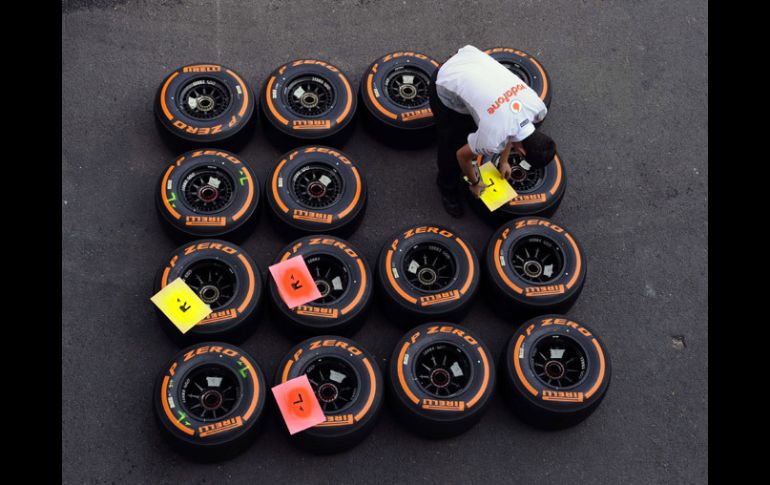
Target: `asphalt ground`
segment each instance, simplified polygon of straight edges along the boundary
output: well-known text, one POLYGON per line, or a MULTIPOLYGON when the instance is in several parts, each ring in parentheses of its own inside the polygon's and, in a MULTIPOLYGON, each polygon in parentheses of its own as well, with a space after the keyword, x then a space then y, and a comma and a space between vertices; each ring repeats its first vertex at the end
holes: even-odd
MULTIPOLYGON (((705 1, 422 1, 269 1, 250 2, 126 1, 64 1, 62 5, 62 216, 63 228, 62 321, 62 470, 64 483, 542 483, 557 482, 611 484, 706 483, 708 442, 707 219, 707 111, 708 9, 705 1), (257 90, 273 67, 300 56, 328 60, 346 72, 356 84, 371 61, 389 51, 411 49, 443 60, 467 43, 479 47, 512 46, 532 53, 543 62, 553 79, 554 97, 544 130, 555 139, 568 170, 567 194, 554 220, 570 229, 584 246, 589 267, 585 289, 569 315, 583 320, 600 334, 612 355, 613 377, 607 397, 593 416, 576 427, 558 432, 540 432, 515 419, 497 394, 480 424, 462 436, 438 442, 415 437, 387 411, 370 437, 350 452, 318 458, 291 447, 282 424, 272 420, 251 449, 228 462, 211 465, 192 464, 170 451, 152 420, 150 396, 156 374, 177 349, 162 331, 149 301, 154 273, 175 244, 160 230, 152 195, 160 169, 176 155, 163 145, 153 123, 152 99, 159 82, 172 69, 189 62, 210 61, 233 67, 257 90)), ((350 240, 373 263, 386 238, 408 223, 440 223, 457 228, 481 256, 492 230, 468 212, 458 221, 444 213, 434 181, 435 147, 403 152, 381 145, 360 127, 344 150, 365 168, 370 186, 366 219, 350 240)), ((267 318, 243 345, 271 377, 281 356, 293 345, 267 318)), ((375 311, 354 338, 384 363, 403 331, 375 311)), ((478 332, 497 356, 515 328, 494 316, 481 299, 463 324, 478 332)), ((285 243, 264 217, 244 245, 264 271, 285 243)), ((241 154, 262 182, 280 155, 258 130, 241 154)))

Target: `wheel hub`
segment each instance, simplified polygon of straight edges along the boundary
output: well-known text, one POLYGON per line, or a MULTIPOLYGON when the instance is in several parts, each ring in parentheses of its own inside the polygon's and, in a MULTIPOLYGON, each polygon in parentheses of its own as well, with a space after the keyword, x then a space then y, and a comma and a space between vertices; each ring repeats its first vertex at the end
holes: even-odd
POLYGON ((531 80, 529 74, 523 67, 523 66, 515 62, 508 61, 504 61, 500 63, 518 77, 523 81, 524 81, 527 86, 531 86, 531 80))
POLYGON ((184 113, 193 118, 206 120, 215 118, 226 112, 230 105, 232 100, 229 89, 223 84, 217 80, 207 78, 205 79, 197 79, 184 86, 179 94, 180 108, 184 113))
POLYGON ((318 387, 317 394, 319 399, 325 403, 330 403, 337 399, 339 392, 336 385, 327 382, 318 387))
POLYGON ((338 201, 342 195, 342 179, 338 171, 331 166, 320 163, 314 163, 301 167, 292 177, 292 188, 294 197, 298 202, 311 209, 323 209, 329 207, 338 201))
POLYGON ((287 105, 291 111, 300 116, 319 116, 325 114, 334 106, 335 100, 335 92, 332 86, 324 79, 317 76, 302 76, 289 82, 285 92, 287 105))
POLYGON ((314 93, 305 93, 301 98, 301 102, 304 107, 310 109, 317 107, 319 102, 319 96, 314 93))
POLYGON ((437 279, 437 275, 436 271, 431 268, 421 268, 418 272, 417 276, 420 282, 424 285, 429 286, 434 284, 437 279))
POLYGON ((388 75, 384 81, 385 91, 389 99, 400 107, 407 109, 414 109, 427 105, 429 101, 428 88, 430 84, 430 78, 426 72, 414 66, 398 68, 388 75))
POLYGON ((328 296, 331 290, 331 286, 327 281, 323 280, 315 280, 315 283, 320 293, 322 298, 328 296))
POLYGON ((229 266, 218 260, 202 260, 193 264, 182 273, 182 278, 192 290, 196 292, 202 300, 214 310, 228 304, 235 294, 237 281, 234 270, 229 266))
POLYGON ((358 376, 351 366, 345 361, 336 357, 321 357, 310 363, 302 372, 306 375, 313 389, 324 412, 339 412, 349 407, 353 402, 358 392, 358 376))
POLYGON ((442 245, 430 242, 418 244, 408 249, 403 260, 403 267, 401 271, 411 285, 420 290, 427 292, 439 292, 448 287, 455 280, 457 269, 457 264, 454 257, 447 248, 442 245))
POLYGON ((470 360, 463 350, 454 344, 444 343, 438 343, 427 348, 418 354, 415 360, 415 379, 420 387, 432 396, 444 398, 461 392, 469 385, 471 374, 470 360))
POLYGON ((516 274, 529 283, 538 284, 545 284, 556 279, 560 275, 564 265, 564 257, 561 249, 552 239, 542 236, 530 236, 524 238, 516 243, 511 250, 510 255, 511 266, 516 274))
POLYGON ((184 176, 180 184, 183 199, 187 206, 195 212, 210 213, 219 211, 230 205, 234 198, 234 179, 220 167, 212 165, 195 169, 184 176))
POLYGON ((404 84, 399 87, 399 93, 401 97, 407 100, 414 99, 417 95, 417 89, 414 85, 408 84, 404 84))
POLYGON ((204 302, 208 304, 215 302, 219 297, 220 293, 219 289, 215 286, 211 285, 205 285, 199 290, 199 295, 204 302))
POLYGON ((348 271, 344 264, 335 257, 327 254, 319 254, 315 255, 306 256, 306 263, 321 296, 312 302, 316 304, 327 304, 337 301, 345 292, 348 286, 349 278, 348 271))
POLYGON ((535 343, 532 353, 531 364, 534 372, 539 380, 549 386, 556 388, 565 388, 572 387, 580 383, 586 372, 586 355, 581 346, 570 336, 562 335, 551 335, 542 338, 535 343))
POLYGON ((231 370, 219 364, 206 364, 193 369, 181 382, 181 405, 187 413, 203 421, 212 421, 221 419, 227 416, 231 411, 237 407, 242 391, 238 380, 231 370))

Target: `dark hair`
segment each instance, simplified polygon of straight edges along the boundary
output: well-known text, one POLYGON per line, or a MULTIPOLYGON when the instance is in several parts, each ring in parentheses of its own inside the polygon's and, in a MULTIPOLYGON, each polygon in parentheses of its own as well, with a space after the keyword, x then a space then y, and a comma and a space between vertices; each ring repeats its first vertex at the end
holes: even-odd
POLYGON ((555 143, 548 135, 536 130, 521 142, 523 147, 526 152, 525 158, 530 165, 534 168, 542 168, 554 159, 556 152, 556 147, 555 143))

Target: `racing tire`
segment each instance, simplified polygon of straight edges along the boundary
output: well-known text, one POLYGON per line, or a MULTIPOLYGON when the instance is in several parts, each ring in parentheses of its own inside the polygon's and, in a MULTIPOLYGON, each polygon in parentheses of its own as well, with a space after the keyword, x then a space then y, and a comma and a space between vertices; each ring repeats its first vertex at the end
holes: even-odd
POLYGON ((520 321, 525 318, 546 313, 564 313, 575 303, 584 285, 587 269, 586 257, 576 240, 566 229, 545 218, 530 217, 512 220, 502 225, 492 236, 488 244, 485 259, 485 269, 492 306, 506 319, 520 321))
POLYGON ((367 189, 366 178, 360 166, 352 161, 348 155, 332 148, 313 145, 296 149, 284 154, 266 181, 265 191, 272 219, 280 228, 280 233, 295 238, 313 233, 335 234, 345 237, 353 233, 363 218, 367 201, 367 189))
POLYGON ((269 284, 272 307, 284 324, 280 327, 294 337, 304 337, 328 334, 349 336, 359 329, 365 320, 370 308, 373 282, 369 265, 361 253, 345 240, 329 235, 305 236, 296 240, 281 250, 273 265, 292 257, 302 256, 322 296, 318 299, 291 309, 285 304, 280 295, 274 279, 270 278, 269 284))
POLYGON ((483 51, 502 64, 521 79, 530 87, 535 91, 550 111, 550 106, 553 89, 553 84, 547 72, 540 61, 533 56, 525 52, 513 48, 505 47, 496 47, 483 51))
POLYGON ((177 278, 182 278, 199 297, 212 308, 212 313, 184 334, 161 312, 157 312, 161 320, 164 331, 179 345, 188 345, 194 342, 214 340, 237 344, 243 341, 254 331, 259 318, 264 283, 262 273, 252 258, 239 246, 222 240, 212 239, 192 241, 175 249, 168 257, 157 273, 154 284, 155 294, 177 278))
POLYGON ((262 425, 267 390, 263 373, 254 359, 240 348, 221 342, 207 342, 194 345, 184 349, 171 359, 157 378, 153 393, 153 405, 155 418, 168 442, 180 453, 196 461, 212 462, 228 459, 241 452, 252 443, 262 425))
POLYGON ((495 384, 494 362, 487 347, 474 333, 459 325, 435 322, 423 325, 409 331, 397 344, 389 364, 389 379, 394 409, 407 427, 424 436, 432 438, 445 438, 465 432, 479 421, 488 408, 495 384))
POLYGON ((270 141, 283 150, 287 150, 310 143, 314 143, 341 148, 349 138, 354 128, 353 120, 357 105, 357 96, 348 78, 341 70, 327 62, 316 60, 299 59, 283 65, 273 71, 268 77, 261 91, 261 114, 265 121, 263 125, 270 141))
POLYGON ((275 386, 304 374, 308 376, 315 395, 326 417, 326 421, 291 436, 291 442, 304 449, 317 453, 334 453, 351 448, 360 442, 372 431, 379 419, 383 405, 384 385, 382 375, 375 358, 356 342, 337 336, 326 335, 308 339, 295 346, 283 359, 278 366, 275 379, 275 386))
POLYGON ((359 92, 361 103, 366 107, 362 117, 363 123, 368 132, 380 141, 396 148, 421 148, 436 140, 435 123, 429 103, 429 87, 432 75, 439 66, 437 61, 423 54, 412 52, 393 52, 380 57, 372 63, 362 77, 359 92))
POLYGON ((528 321, 515 332, 502 354, 499 386, 515 413, 525 422, 535 427, 546 429, 560 429, 575 425, 591 415, 602 401, 609 386, 611 374, 610 358, 606 348, 597 334, 582 323, 561 315, 551 314, 537 317, 528 321))
MULTIPOLYGON (((509 162, 512 168, 512 174, 508 181, 519 195, 494 211, 490 211, 480 199, 475 198, 469 190, 465 190, 471 208, 481 219, 491 226, 496 227, 512 219, 529 216, 551 217, 556 211, 560 205, 566 190, 566 172, 564 162, 557 153, 553 160, 544 167, 538 169, 524 170, 519 164, 522 158, 516 153, 510 153, 509 162)), ((497 168, 499 164, 499 155, 489 156, 479 155, 476 160, 478 167, 491 160, 497 168)))
POLYGON ((228 67, 217 64, 198 63, 184 66, 173 71, 162 81, 156 93, 154 104, 155 120, 163 139, 177 152, 194 148, 213 147, 225 148, 236 151, 243 147, 252 134, 256 118, 253 114, 257 101, 252 90, 238 73, 228 67))
POLYGON ((261 190, 257 177, 236 155, 220 149, 200 149, 184 153, 162 171, 156 189, 156 204, 162 223, 174 240, 181 242, 200 238, 225 237, 233 242, 243 240, 254 228, 257 221, 261 190))
POLYGON ((414 226, 401 231, 389 239, 380 252, 377 264, 377 283, 384 309, 394 321, 409 328, 431 321, 443 321, 460 322, 470 310, 478 289, 480 277, 480 268, 477 256, 471 245, 453 230, 442 226, 414 226))

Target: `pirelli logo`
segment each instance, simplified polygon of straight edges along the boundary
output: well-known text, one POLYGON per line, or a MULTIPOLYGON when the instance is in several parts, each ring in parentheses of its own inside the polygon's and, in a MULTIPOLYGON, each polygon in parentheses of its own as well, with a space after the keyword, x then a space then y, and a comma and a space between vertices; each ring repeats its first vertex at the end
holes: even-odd
POLYGON ((560 391, 542 390, 542 400, 549 401, 572 402, 584 402, 584 396, 583 392, 568 392, 560 391))
POLYGON ((566 291, 565 290, 564 285, 560 284, 561 285, 550 285, 538 287, 525 287, 525 296, 530 297, 537 297, 553 295, 562 294, 566 291))
POLYGON ((301 305, 296 308, 295 312, 299 315, 304 315, 325 318, 338 318, 338 308, 327 308, 304 305, 301 305))
POLYGON ((219 322, 224 321, 235 318, 237 315, 236 309, 233 308, 222 311, 213 312, 206 317, 200 322, 196 325, 205 325, 219 322))
POLYGON ((293 120, 292 125, 292 129, 297 130, 310 130, 327 129, 331 128, 331 120, 293 120))
POLYGON ((460 294, 458 290, 451 290, 453 291, 438 293, 440 294, 430 295, 420 297, 420 305, 424 307, 456 300, 460 298, 460 294))
POLYGON ((510 206, 514 206, 532 204, 546 201, 546 193, 540 193, 538 194, 524 195, 520 195, 511 200, 509 203, 510 206))
POLYGON ((447 401, 443 400, 423 399, 421 408, 426 409, 438 410, 447 411, 465 411, 465 401, 447 401))
POLYGON ((204 437, 213 435, 243 426, 241 415, 236 417, 211 424, 202 426, 198 428, 199 437, 204 437))
POLYGON ((316 426, 324 427, 343 426, 347 425, 351 425, 355 422, 352 414, 347 414, 345 415, 326 415, 326 421, 319 424, 316 426))
POLYGON ((226 217, 193 216, 186 216, 185 225, 190 226, 209 226, 224 227, 226 224, 226 217))
POLYGON ((310 221, 328 224, 332 223, 333 215, 331 214, 326 214, 308 211, 298 209, 294 209, 292 216, 293 219, 310 221))
POLYGON ((221 72, 221 66, 217 65, 210 65, 204 64, 202 65, 193 65, 184 67, 183 70, 184 73, 193 72, 221 72))
POLYGON ((401 120, 405 122, 413 121, 419 119, 428 118, 433 116, 432 109, 428 108, 423 109, 401 113, 401 120))

